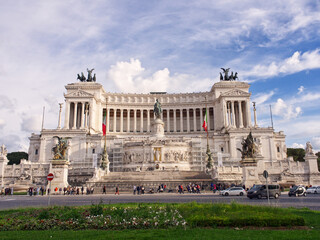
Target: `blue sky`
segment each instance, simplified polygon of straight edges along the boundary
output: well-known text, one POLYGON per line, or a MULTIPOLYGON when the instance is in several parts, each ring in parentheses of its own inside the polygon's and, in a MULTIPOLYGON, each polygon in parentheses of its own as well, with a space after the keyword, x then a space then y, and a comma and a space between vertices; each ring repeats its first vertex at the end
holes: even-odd
POLYGON ((262 127, 270 126, 269 105, 272 105, 275 131, 283 130, 286 136, 287 147, 303 147, 309 140, 316 150, 320 150, 320 80, 320 1, 314 1, 176 1, 79 1, 65 0, 49 1, 14 1, 1 1, 0 10, 0 144, 6 144, 9 151, 28 150, 28 137, 32 132, 39 133, 41 125, 42 107, 46 108, 44 128, 56 128, 58 119, 59 102, 63 102, 64 85, 75 82, 77 73, 85 72, 87 68, 95 68, 97 79, 108 92, 147 92, 152 91, 185 92, 209 91, 212 85, 219 80, 220 67, 228 67, 237 72, 241 81, 246 81, 251 84, 252 100, 257 102, 258 124, 262 127))

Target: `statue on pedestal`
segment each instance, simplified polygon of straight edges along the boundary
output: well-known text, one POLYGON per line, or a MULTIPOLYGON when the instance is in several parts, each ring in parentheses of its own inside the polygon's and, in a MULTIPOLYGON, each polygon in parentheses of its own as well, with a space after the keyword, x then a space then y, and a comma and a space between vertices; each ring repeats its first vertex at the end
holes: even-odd
POLYGON ((161 103, 157 100, 159 99, 156 99, 156 103, 154 105, 154 113, 156 117, 156 118, 160 118, 161 116, 162 111, 161 107, 161 103))
POLYGON ((58 143, 52 148, 52 151, 54 155, 53 159, 56 160, 66 160, 66 155, 68 147, 69 147, 68 142, 69 137, 61 138, 57 136, 52 137, 58 139, 58 143))
POLYGON ((306 144, 306 155, 314 155, 313 150, 313 148, 310 142, 308 141, 306 144))
POLYGON ((241 144, 242 144, 242 149, 237 148, 237 150, 241 152, 242 156, 241 157, 242 159, 249 158, 253 159, 256 155, 257 151, 257 147, 252 136, 251 131, 245 140, 244 138, 241 144))
POLYGON ((8 151, 7 150, 5 146, 6 145, 2 145, 0 148, 0 156, 7 156, 8 151))

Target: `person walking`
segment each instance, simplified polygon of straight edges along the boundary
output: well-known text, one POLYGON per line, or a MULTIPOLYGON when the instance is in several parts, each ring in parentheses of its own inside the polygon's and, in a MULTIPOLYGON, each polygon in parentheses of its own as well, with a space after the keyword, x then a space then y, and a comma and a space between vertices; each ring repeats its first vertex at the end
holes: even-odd
POLYGON ((103 189, 103 194, 106 194, 106 186, 104 184, 103 189))
POLYGON ((137 188, 134 184, 133 189, 133 194, 136 195, 136 192, 137 188))
POLYGON ((117 185, 115 195, 117 195, 118 194, 119 196, 119 189, 117 185))

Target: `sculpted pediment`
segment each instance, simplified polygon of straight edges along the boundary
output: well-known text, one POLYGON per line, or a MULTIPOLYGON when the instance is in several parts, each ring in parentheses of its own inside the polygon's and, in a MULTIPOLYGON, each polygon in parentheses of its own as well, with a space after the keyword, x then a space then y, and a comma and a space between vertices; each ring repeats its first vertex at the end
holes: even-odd
POLYGON ((221 96, 250 96, 250 93, 248 93, 244 91, 237 89, 233 89, 235 90, 231 90, 224 93, 221 93, 221 96))
POLYGON ((65 94, 65 97, 93 97, 94 95, 82 90, 78 89, 78 90, 71 92, 67 94, 65 94))

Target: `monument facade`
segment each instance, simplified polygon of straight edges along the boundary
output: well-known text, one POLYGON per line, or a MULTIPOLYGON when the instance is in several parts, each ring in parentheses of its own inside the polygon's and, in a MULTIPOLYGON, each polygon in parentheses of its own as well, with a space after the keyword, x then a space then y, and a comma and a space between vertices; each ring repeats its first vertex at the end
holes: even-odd
POLYGON ((68 138, 68 148, 65 153, 65 159, 68 159, 68 184, 77 185, 100 183, 107 183, 110 179, 114 182, 122 176, 133 176, 130 181, 134 181, 148 175, 158 181, 165 183, 166 178, 161 176, 178 176, 176 180, 192 181, 190 179, 251 185, 253 179, 258 183, 265 181, 262 175, 264 169, 268 171, 271 182, 283 184, 320 184, 320 176, 315 167, 316 163, 310 149, 305 162, 294 162, 292 158, 287 158, 286 151, 285 136, 282 131, 276 133, 272 127, 259 127, 255 110, 253 108, 254 123, 251 119, 252 111, 250 101, 249 83, 238 81, 238 74, 229 73, 229 69, 224 69, 220 76, 220 81, 215 83, 208 92, 182 93, 155 92, 147 94, 131 93, 115 93, 107 92, 100 83, 96 83, 96 75, 92 76, 93 69, 88 70, 88 79, 82 74, 77 76, 80 81, 65 85, 64 123, 61 127, 61 103, 57 129, 43 129, 40 134, 32 134, 30 138, 29 159, 20 166, 4 166, 3 184, 14 184, 19 178, 24 164, 28 164, 28 170, 33 178, 32 183, 38 185, 46 181, 46 176, 52 167, 57 137, 68 138), (243 142, 250 134, 255 146, 254 163, 249 165, 243 161, 241 150, 243 142), (107 173, 101 175, 101 165, 106 156, 104 149, 106 150, 108 163, 107 173), (207 164, 207 155, 208 145, 212 164, 207 164), (205 119, 207 131, 202 126, 205 119), (193 178, 189 176, 203 176, 193 178))

